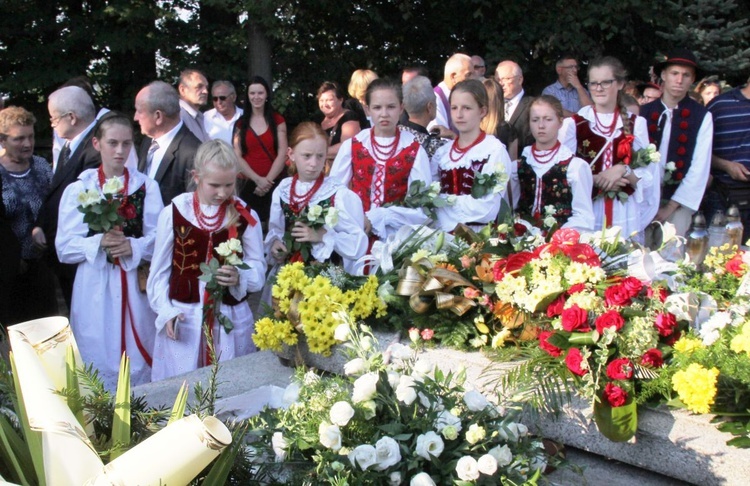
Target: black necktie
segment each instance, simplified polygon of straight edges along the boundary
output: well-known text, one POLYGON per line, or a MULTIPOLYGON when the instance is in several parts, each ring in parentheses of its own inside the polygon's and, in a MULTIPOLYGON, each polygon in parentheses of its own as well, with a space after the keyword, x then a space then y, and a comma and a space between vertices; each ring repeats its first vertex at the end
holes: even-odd
POLYGON ((65 165, 68 161, 70 157, 71 153, 70 146, 70 142, 66 141, 61 151, 58 160, 57 169, 58 173, 65 165))

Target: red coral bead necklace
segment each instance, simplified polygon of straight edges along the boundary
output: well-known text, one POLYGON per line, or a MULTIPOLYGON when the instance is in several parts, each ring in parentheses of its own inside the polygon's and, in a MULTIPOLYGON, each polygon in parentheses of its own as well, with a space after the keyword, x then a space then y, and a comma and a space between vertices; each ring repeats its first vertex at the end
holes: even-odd
POLYGON ((193 192, 193 209, 199 227, 203 230, 212 233, 220 229, 223 223, 227 207, 229 200, 224 201, 219 207, 216 214, 212 216, 208 216, 202 211, 197 191, 193 192))
POLYGON ((388 144, 381 144, 376 141, 374 130, 370 130, 371 145, 373 149, 373 156, 380 161, 383 162, 387 161, 394 157, 396 153, 400 139, 400 129, 397 128, 394 140, 388 144))
POLYGON ((298 174, 294 174, 291 184, 289 199, 289 205, 293 212, 298 213, 305 207, 308 205, 312 198, 322 185, 324 181, 325 175, 322 171, 321 173, 312 186, 308 191, 300 195, 299 196, 296 190, 297 184, 299 178, 298 174))
POLYGON ((468 152, 474 147, 481 143, 486 137, 486 133, 480 130, 480 133, 476 139, 470 144, 464 148, 459 147, 459 138, 456 138, 453 143, 449 152, 449 157, 452 162, 457 162, 463 158, 467 152, 468 152), (454 153, 458 154, 454 158, 454 153))
POLYGON ((558 139, 551 149, 547 150, 539 150, 536 143, 531 146, 532 157, 537 163, 542 164, 546 164, 550 162, 555 158, 561 147, 560 141, 558 139))

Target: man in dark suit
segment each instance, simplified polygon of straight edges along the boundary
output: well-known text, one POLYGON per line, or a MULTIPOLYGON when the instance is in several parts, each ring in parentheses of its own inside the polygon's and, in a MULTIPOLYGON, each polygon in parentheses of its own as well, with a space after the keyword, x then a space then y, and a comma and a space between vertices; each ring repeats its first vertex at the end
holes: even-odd
POLYGON ((200 142, 181 121, 179 98, 176 90, 166 82, 154 81, 138 92, 135 101, 135 121, 139 122, 142 134, 146 135, 139 152, 139 170, 155 180, 159 185, 164 205, 168 205, 174 197, 186 191, 193 166, 193 160, 200 142))
POLYGON ((54 246, 57 228, 60 199, 67 186, 75 181, 84 170, 98 167, 101 162, 99 152, 95 150, 91 141, 96 123, 96 113, 93 102, 87 93, 79 87, 69 86, 59 89, 51 94, 48 101, 48 111, 50 115, 50 122, 57 135, 65 141, 54 170, 50 191, 40 212, 37 226, 32 231, 32 237, 41 244, 45 244, 51 252, 51 265, 57 275, 64 297, 69 309, 76 269, 77 265, 60 264, 54 246))
POLYGON ((520 66, 516 63, 510 60, 506 60, 499 63, 496 69, 495 78, 502 87, 505 104, 505 119, 513 128, 518 137, 519 142, 518 152, 521 153, 524 147, 533 144, 534 140, 530 130, 529 121, 529 109, 533 98, 525 95, 523 88, 523 75, 520 66))

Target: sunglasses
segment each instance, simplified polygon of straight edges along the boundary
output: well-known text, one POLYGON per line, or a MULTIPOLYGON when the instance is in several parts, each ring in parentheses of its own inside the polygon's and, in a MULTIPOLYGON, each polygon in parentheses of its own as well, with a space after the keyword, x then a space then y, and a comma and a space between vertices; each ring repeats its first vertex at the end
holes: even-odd
POLYGON ((226 101, 228 98, 228 96, 213 96, 213 100, 214 102, 221 101, 226 101))

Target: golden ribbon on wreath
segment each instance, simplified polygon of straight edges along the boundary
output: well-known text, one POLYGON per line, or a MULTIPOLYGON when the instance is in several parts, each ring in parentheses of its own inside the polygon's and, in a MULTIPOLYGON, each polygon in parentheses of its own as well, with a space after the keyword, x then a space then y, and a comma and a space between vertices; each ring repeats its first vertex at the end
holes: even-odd
POLYGON ((399 281, 395 293, 402 296, 409 296, 409 302, 412 309, 418 313, 425 313, 434 301, 437 310, 449 310, 457 315, 461 316, 478 303, 461 295, 455 295, 450 292, 454 289, 460 287, 467 287, 476 288, 471 282, 456 272, 442 267, 436 266, 426 257, 399 270, 399 281))

